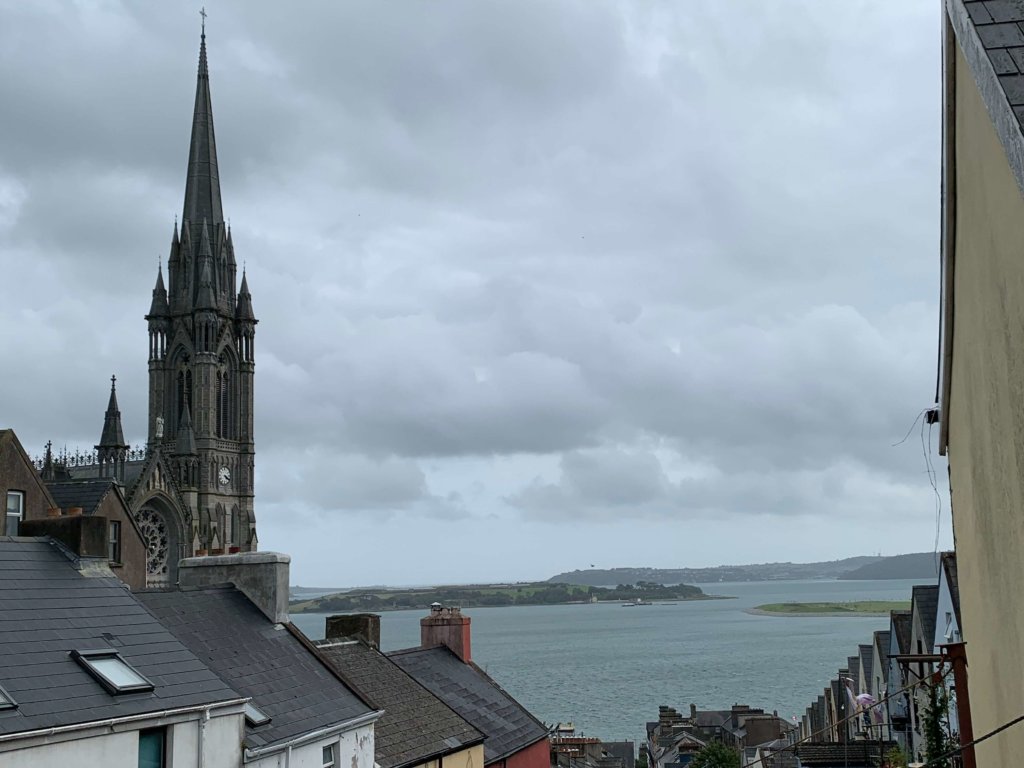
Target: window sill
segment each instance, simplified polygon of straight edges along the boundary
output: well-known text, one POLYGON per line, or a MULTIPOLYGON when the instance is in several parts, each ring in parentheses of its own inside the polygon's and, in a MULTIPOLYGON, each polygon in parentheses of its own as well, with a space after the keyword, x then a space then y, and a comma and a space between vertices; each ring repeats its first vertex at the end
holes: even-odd
POLYGON ((123 562, 108 561, 108 566, 111 568, 123 568, 124 566, 123 562))

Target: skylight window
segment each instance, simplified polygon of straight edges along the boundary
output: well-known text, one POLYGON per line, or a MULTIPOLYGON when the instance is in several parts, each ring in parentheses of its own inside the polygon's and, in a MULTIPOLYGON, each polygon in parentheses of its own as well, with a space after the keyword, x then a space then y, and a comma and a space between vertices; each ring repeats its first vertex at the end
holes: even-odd
POLYGON ((72 657, 113 695, 153 690, 153 684, 141 675, 123 660, 115 650, 92 650, 90 651, 72 651, 72 657))
POLYGON ((244 712, 246 721, 249 726, 254 727, 260 726, 270 722, 271 718, 252 704, 251 702, 247 702, 244 706, 244 712))
POLYGON ((17 704, 11 696, 0 686, 0 711, 18 708, 17 704))

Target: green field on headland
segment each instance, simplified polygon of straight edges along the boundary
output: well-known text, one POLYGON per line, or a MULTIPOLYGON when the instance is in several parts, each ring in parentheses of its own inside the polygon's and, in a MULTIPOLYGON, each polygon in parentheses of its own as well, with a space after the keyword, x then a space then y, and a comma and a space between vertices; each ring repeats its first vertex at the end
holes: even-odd
POLYGON ((799 602, 764 604, 748 610, 749 613, 760 615, 805 616, 887 616, 891 610, 902 610, 910 608, 910 601, 856 601, 852 602, 799 602))
POLYGON ((704 594, 700 588, 688 585, 665 586, 643 582, 635 584, 621 584, 614 588, 608 588, 540 582, 528 583, 449 586, 407 589, 373 589, 345 591, 309 600, 296 600, 290 604, 289 611, 293 613, 376 611, 427 608, 433 602, 464 607, 534 605, 617 601, 674 601, 718 599, 704 594))

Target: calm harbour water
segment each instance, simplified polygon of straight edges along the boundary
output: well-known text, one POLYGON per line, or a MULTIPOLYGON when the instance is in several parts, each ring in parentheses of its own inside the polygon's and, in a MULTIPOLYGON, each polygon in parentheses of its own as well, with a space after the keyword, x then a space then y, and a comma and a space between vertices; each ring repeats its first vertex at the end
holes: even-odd
MULTIPOLYGON (((769 617, 746 614, 743 609, 770 602, 801 601, 909 600, 914 581, 790 581, 701 585, 707 594, 734 595, 737 599, 693 602, 625 608, 618 604, 535 606, 464 609, 472 619, 472 658, 540 719, 550 723, 572 720, 585 733, 607 739, 643 739, 645 721, 656 719, 659 703, 686 710, 691 702, 702 708, 719 709, 739 702, 774 710, 786 718, 801 714, 860 643, 871 643, 872 631, 889 628, 887 617, 769 617)), ((382 613, 381 644, 385 651, 418 645, 420 610, 382 613)), ((323 638, 325 614, 293 615, 294 623, 313 639, 323 638)))

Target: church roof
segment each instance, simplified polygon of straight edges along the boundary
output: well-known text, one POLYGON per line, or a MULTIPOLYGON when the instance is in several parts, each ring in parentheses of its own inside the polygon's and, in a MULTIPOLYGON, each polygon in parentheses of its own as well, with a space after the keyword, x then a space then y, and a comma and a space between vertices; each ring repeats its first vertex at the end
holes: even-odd
POLYGON ((139 600, 185 645, 242 695, 252 697, 252 704, 272 719, 265 725, 246 728, 245 745, 251 748, 270 745, 372 713, 373 709, 342 682, 316 652, 285 626, 274 624, 243 594, 231 585, 138 592, 139 600))
POLYGON ((183 213, 183 219, 196 226, 207 220, 212 226, 223 222, 223 216, 209 78, 205 38, 205 31, 201 38, 199 63, 183 213))
POLYGON ((89 578, 82 575, 54 544, 45 539, 0 539, 0 685, 18 705, 0 716, 0 735, 134 715, 155 714, 171 709, 238 700, 239 696, 154 618, 117 578, 89 578), (153 685, 152 694, 119 696, 110 693, 71 656, 71 651, 111 649, 153 685))

